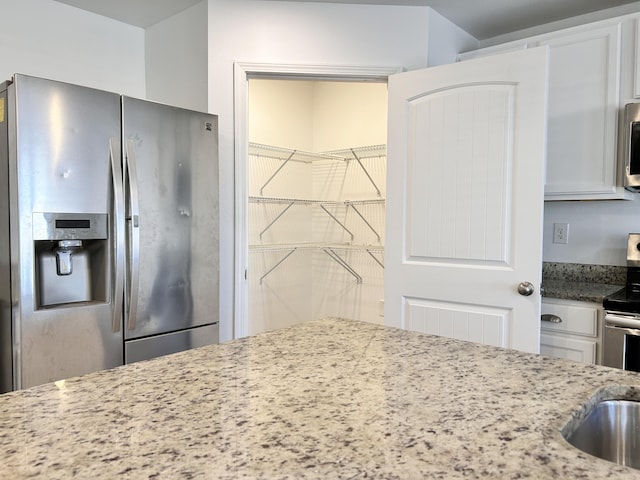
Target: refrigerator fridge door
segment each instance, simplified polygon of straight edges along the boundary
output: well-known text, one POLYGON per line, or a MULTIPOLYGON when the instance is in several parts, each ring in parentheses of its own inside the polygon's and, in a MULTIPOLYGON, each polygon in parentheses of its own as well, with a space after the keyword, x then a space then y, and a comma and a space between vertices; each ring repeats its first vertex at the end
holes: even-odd
POLYGON ((219 269, 218 173, 217 158, 218 145, 216 116, 131 98, 123 97, 125 169, 125 190, 127 194, 127 229, 128 261, 126 281, 125 336, 125 363, 184 349, 181 345, 195 346, 181 332, 200 327, 209 344, 217 341, 219 269), (139 345, 154 355, 135 352, 139 345), (174 346, 166 339, 177 338, 174 346))
POLYGON ((14 301, 12 309, 13 367, 13 388, 22 388, 119 365, 123 363, 122 305, 124 274, 124 203, 121 164, 120 98, 116 94, 17 74, 8 89, 7 112, 2 112, 2 120, 7 123, 9 180, 7 188, 10 201, 11 287, 14 301))

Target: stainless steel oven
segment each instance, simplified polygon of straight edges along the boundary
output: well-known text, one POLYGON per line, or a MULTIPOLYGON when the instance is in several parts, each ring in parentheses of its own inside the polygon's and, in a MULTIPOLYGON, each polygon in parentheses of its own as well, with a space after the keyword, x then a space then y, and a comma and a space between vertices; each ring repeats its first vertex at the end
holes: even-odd
POLYGON ((634 314, 606 311, 603 338, 603 365, 613 367, 640 372, 640 314, 634 314))
POLYGON ((603 304, 605 312, 603 338, 603 365, 613 367, 640 372, 640 234, 634 233, 628 235, 627 258, 627 278, 626 287, 605 298, 603 304))

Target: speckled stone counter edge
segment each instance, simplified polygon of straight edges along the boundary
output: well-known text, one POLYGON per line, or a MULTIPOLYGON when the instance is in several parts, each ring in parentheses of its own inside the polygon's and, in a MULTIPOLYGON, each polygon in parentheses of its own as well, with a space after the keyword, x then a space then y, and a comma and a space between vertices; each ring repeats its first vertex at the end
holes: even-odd
POLYGON ((602 303, 604 297, 613 293, 623 287, 626 283, 626 267, 619 266, 562 263, 550 262, 543 262, 542 279, 542 296, 547 297, 568 300, 597 303, 602 303))
POLYGON ((627 266, 621 266, 584 264, 551 262, 543 262, 542 275, 543 279, 549 279, 593 283, 600 284, 623 285, 626 283, 626 278, 627 266))

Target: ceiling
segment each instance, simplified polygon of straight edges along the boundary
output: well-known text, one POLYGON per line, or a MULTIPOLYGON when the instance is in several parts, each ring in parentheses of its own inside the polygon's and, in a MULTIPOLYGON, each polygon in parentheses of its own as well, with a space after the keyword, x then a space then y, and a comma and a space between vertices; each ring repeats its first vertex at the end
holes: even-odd
POLYGON ((174 15, 188 8, 201 2, 203 0, 57 0, 56 1, 73 6, 139 27, 145 28, 158 22, 174 15))
MULTIPOLYGON (((313 1, 321 3, 339 3, 362 4, 430 6, 479 40, 485 39, 534 26, 588 13, 607 8, 636 3, 640 4, 637 0, 476 0, 284 0, 288 1, 313 1)), ((74 6, 140 27, 145 28, 188 8, 203 0, 56 0, 62 3, 74 6)))

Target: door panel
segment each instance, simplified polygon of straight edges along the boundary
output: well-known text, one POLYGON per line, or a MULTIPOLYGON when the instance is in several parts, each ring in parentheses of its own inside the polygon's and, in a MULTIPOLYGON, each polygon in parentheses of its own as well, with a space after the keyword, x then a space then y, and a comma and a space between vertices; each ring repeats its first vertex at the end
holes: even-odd
POLYGON ((539 351, 539 330, 543 193, 546 135, 547 49, 533 49, 396 75, 389 77, 389 122, 387 196, 387 237, 385 283, 385 322, 390 325, 500 346, 535 352, 539 351), (518 295, 517 286, 522 280, 532 283, 537 291, 531 296, 518 295))
POLYGON ((509 337, 509 330, 511 310, 487 307, 483 305, 461 305, 456 303, 410 298, 405 298, 405 308, 406 328, 410 330, 491 345, 499 347, 504 345, 505 339, 509 337))
POLYGON ((452 260, 465 263, 490 262, 502 264, 510 264, 508 245, 509 224, 508 207, 510 180, 505 177, 512 171, 513 153, 511 148, 514 124, 504 121, 512 117, 515 91, 513 85, 486 85, 455 86, 437 93, 408 101, 409 137, 410 141, 407 159, 409 196, 407 208, 410 233, 407 249, 409 260, 424 261, 452 260))

